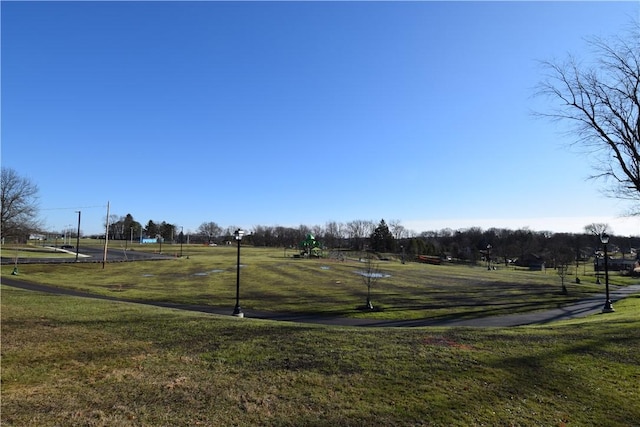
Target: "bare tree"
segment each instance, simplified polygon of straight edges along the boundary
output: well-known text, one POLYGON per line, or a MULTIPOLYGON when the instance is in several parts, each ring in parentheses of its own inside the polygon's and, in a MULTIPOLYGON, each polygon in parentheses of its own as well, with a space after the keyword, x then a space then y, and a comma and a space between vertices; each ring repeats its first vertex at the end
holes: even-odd
POLYGON ((609 225, 605 223, 592 223, 585 226, 584 227, 585 233, 593 235, 598 237, 602 235, 604 232, 611 233, 613 232, 609 229, 609 225))
POLYGON ((365 245, 365 240, 371 233, 375 227, 375 224, 370 220, 353 220, 346 224, 347 231, 351 240, 351 244, 354 249, 359 250, 363 249, 365 245))
POLYGON ((198 227, 197 232, 201 234, 206 235, 208 240, 208 243, 212 243, 213 239, 214 239, 220 235, 223 229, 216 223, 211 221, 209 222, 204 222, 198 227))
POLYGON ((38 207, 37 202, 39 187, 27 178, 19 176, 15 170, 3 167, 1 171, 0 196, 1 210, 0 214, 1 222, 0 227, 3 238, 8 237, 20 237, 28 235, 32 231, 37 229, 39 225, 37 221, 38 207))
POLYGON ((366 253, 364 260, 365 264, 365 270, 360 272, 363 278, 364 283, 367 287, 367 293, 366 302, 364 308, 368 310, 373 310, 374 307, 371 300, 371 289, 382 275, 379 270, 378 266, 373 260, 373 255, 370 253, 366 253))
POLYGON ((553 268, 555 268, 558 275, 560 276, 562 285, 562 293, 567 295, 568 291, 565 283, 568 276, 572 273, 571 266, 575 259, 575 253, 573 245, 573 236, 566 233, 556 233, 544 238, 547 243, 547 248, 546 252, 549 260, 553 262, 553 268))
POLYGON ((388 225, 391 232, 395 240, 399 240, 403 239, 407 237, 407 231, 403 225, 401 225, 400 220, 395 219, 388 221, 388 225))
POLYGON ((568 294, 568 290, 565 283, 568 277, 571 273, 570 269, 569 260, 563 259, 564 260, 559 260, 559 264, 557 266, 557 272, 561 279, 562 289, 561 293, 564 295, 568 294))
POLYGON ((331 221, 326 223, 325 228, 325 244, 329 247, 334 248, 342 245, 343 240, 344 236, 345 228, 344 224, 335 221, 331 221))
POLYGON ((547 72, 538 89, 538 95, 547 96, 557 104, 556 108, 537 115, 572 124, 576 139, 575 143, 591 155, 596 173, 592 178, 604 178, 610 185, 610 195, 640 202, 640 25, 636 21, 626 35, 607 40, 595 38, 588 41, 597 59, 591 63, 581 63, 572 57, 560 62, 542 62, 547 72))

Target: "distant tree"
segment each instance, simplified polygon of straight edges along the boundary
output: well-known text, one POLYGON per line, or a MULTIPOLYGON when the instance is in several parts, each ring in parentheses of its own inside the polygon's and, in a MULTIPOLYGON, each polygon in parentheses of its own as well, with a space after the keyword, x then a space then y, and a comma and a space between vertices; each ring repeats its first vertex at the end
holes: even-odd
POLYGON ((116 214, 110 214, 107 221, 108 227, 107 229, 109 234, 109 240, 121 239, 122 227, 121 217, 116 214))
POLYGON ((163 220, 159 227, 159 233, 162 238, 166 240, 173 240, 176 234, 175 232, 176 226, 173 224, 168 223, 164 221, 163 220))
POLYGON ((130 240, 134 234, 139 234, 141 228, 141 224, 134 220, 132 215, 128 214, 124 217, 113 214, 109 216, 109 231, 110 239, 121 240, 130 240))
POLYGON ((125 237, 125 239, 129 239, 133 240, 133 239, 140 231, 142 227, 140 223, 136 221, 132 215, 129 213, 123 218, 123 226, 125 237))
POLYGON ((323 227, 319 225, 315 225, 309 228, 312 235, 314 235, 316 239, 320 244, 321 246, 325 246, 324 239, 325 232, 323 227))
POLYGON ((595 236, 600 237, 603 233, 608 232, 606 233, 611 233, 609 225, 605 223, 592 223, 585 226, 584 227, 585 233, 595 236))
POLYGON ((271 236, 271 229, 269 226, 257 225, 252 228, 251 232, 252 236, 252 243, 256 246, 267 246, 267 243, 271 236))
POLYGON ((344 224, 332 221, 326 223, 325 228, 325 245, 331 248, 341 247, 344 239, 344 232, 345 228, 344 224))
POLYGON ((29 233, 37 229, 39 226, 37 219, 38 207, 37 203, 39 190, 37 185, 27 178, 19 176, 17 172, 10 168, 1 167, 0 196, 1 209, 0 216, 1 220, 0 227, 2 238, 11 237, 27 237, 29 233))
POLYGON ((215 222, 211 221, 209 222, 205 222, 200 225, 197 230, 197 233, 207 236, 207 242, 210 243, 214 242, 215 238, 219 237, 222 232, 222 228, 215 222))
POLYGON ((595 53, 597 59, 590 64, 581 63, 571 56, 563 62, 543 62, 547 73, 540 85, 538 93, 551 98, 557 105, 556 109, 537 114, 551 119, 572 124, 577 139, 575 143, 588 152, 597 172, 592 178, 605 178, 611 183, 610 194, 616 197, 640 201, 640 25, 636 21, 627 33, 610 40, 594 38, 587 42, 595 53))
POLYGON ((370 236, 370 241, 371 249, 377 252, 392 252, 394 249, 394 240, 393 236, 390 232, 389 228, 383 218, 370 236))
POLYGON ((536 251, 535 237, 533 232, 527 228, 517 229, 514 233, 512 251, 518 258, 523 259, 536 251))
POLYGON ((583 243, 585 239, 585 234, 575 234, 573 237, 573 246, 575 253, 575 281, 578 285, 580 283, 579 272, 580 263, 584 258, 583 247, 583 243))
POLYGON ((298 245, 299 244, 305 240, 308 234, 312 234, 311 232, 311 228, 308 226, 301 224, 301 226, 300 224, 296 230, 295 238, 298 245))
POLYGON ((364 220, 354 220, 347 223, 346 226, 350 241, 351 247, 356 250, 360 250, 364 249, 365 245, 365 240, 371 233, 374 227, 374 223, 372 221, 364 220))
MULTIPOLYGON (((223 229, 221 237, 225 240, 223 241, 232 242, 235 244, 235 234, 236 230, 241 229, 241 227, 234 225, 229 225, 223 229)), ((243 244, 248 243, 253 243, 253 234, 247 235, 247 230, 244 230, 245 232, 242 242, 243 244)))
POLYGON ((434 244, 434 240, 430 239, 420 238, 410 238, 408 242, 406 249, 407 254, 412 255, 440 255, 434 244))
POLYGON ((154 238, 158 235, 160 231, 158 226, 151 220, 149 220, 147 224, 144 228, 144 231, 146 235, 150 238, 154 238))
POLYGON ((494 228, 489 230, 493 235, 491 239, 494 243, 494 251, 495 257, 502 257, 505 267, 508 266, 510 257, 510 250, 511 244, 513 240, 513 234, 510 230, 504 229, 498 229, 494 228))
POLYGON ((547 239, 547 244, 544 253, 545 257, 548 261, 547 267, 556 268, 568 260, 572 263, 575 257, 574 242, 572 235, 565 233, 558 233, 550 235, 547 239))
POLYGON ((390 220, 388 223, 390 231, 393 237, 396 241, 406 238, 408 233, 407 232, 406 228, 402 225, 401 224, 399 220, 395 219, 396 220, 390 220))
POLYGON ((574 261, 575 256, 574 249, 572 246, 571 236, 563 233, 554 236, 555 243, 551 246, 554 248, 553 257, 554 266, 561 279, 562 289, 562 294, 567 294, 568 292, 566 285, 566 279, 571 273, 571 267, 574 261))
POLYGON ((467 260, 472 262, 476 262, 480 258, 480 254, 486 251, 487 244, 492 243, 486 241, 482 230, 478 227, 471 227, 461 232, 457 232, 455 235, 458 245, 459 245, 458 258, 467 260))
POLYGON ((298 239, 299 238, 300 230, 289 227, 279 226, 274 229, 276 244, 281 247, 297 247, 300 242, 298 239))

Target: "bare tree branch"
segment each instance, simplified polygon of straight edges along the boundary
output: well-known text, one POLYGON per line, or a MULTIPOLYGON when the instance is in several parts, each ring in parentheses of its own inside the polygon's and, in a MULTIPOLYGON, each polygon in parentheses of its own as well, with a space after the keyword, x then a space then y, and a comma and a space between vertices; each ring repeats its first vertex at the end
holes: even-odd
POLYGON ((0 213, 1 226, 2 237, 22 237, 26 236, 31 232, 37 229, 39 225, 37 221, 38 208, 37 201, 39 188, 27 178, 22 177, 13 169, 3 167, 1 171, 0 196, 0 202, 1 206, 0 213))
POLYGON ((640 202, 640 97, 638 93, 640 86, 640 26, 635 22, 633 27, 625 37, 618 37, 611 40, 592 39, 589 43, 598 59, 590 64, 583 64, 570 57, 564 61, 547 61, 542 63, 546 72, 535 93, 550 99, 556 106, 548 111, 535 113, 536 115, 555 121, 570 123, 574 144, 592 156, 595 173, 592 177, 606 180, 609 184, 609 195, 640 202))

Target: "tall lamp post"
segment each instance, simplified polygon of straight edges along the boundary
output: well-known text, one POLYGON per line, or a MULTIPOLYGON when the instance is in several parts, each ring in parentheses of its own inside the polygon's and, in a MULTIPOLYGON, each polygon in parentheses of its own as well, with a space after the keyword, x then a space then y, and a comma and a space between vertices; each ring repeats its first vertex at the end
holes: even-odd
POLYGON ((606 300, 604 306, 602 310, 603 313, 609 313, 615 311, 610 300, 609 287, 608 262, 608 258, 607 245, 609 241, 609 235, 606 233, 601 233, 600 239, 604 247, 604 258, 605 278, 606 296, 606 300))
POLYGON ((236 289, 236 304, 233 312, 233 316, 240 317, 244 317, 244 314, 241 309, 239 301, 240 279, 240 245, 242 238, 244 234, 244 231, 240 229, 237 229, 234 234, 237 242, 237 266, 236 289))
POLYGON ((79 254, 79 246, 80 232, 81 212, 82 211, 76 211, 78 214, 78 223, 77 232, 76 249, 76 253, 75 262, 78 262, 79 254))
POLYGON ((181 232, 179 238, 180 236, 180 258, 182 258, 183 254, 183 238, 184 240, 183 226, 181 226, 181 232))
POLYGON ((492 247, 489 243, 487 246, 487 270, 491 270, 491 251, 492 247))

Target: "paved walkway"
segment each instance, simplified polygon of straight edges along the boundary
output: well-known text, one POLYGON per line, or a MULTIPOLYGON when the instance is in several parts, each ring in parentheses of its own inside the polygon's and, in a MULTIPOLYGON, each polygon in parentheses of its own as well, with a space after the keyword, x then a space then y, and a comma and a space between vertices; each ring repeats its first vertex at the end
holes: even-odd
MULTIPOLYGON (((507 315, 483 317, 470 319, 434 319, 430 318, 407 320, 392 320, 358 319, 339 317, 330 317, 305 313, 301 314, 282 314, 243 309, 245 316, 249 318, 306 323, 313 323, 340 326, 385 327, 414 327, 437 326, 460 327, 508 327, 537 324, 544 324, 560 320, 582 317, 593 314, 601 313, 605 300, 605 293, 575 303, 554 309, 507 315)), ((232 308, 223 308, 200 305, 191 305, 172 303, 132 300, 93 294, 86 292, 27 282, 13 278, 3 277, 1 284, 26 290, 72 296, 133 303, 176 309, 224 315, 231 315, 232 308)), ((640 284, 623 287, 610 287, 610 300, 614 302, 634 294, 640 293, 640 284)))

